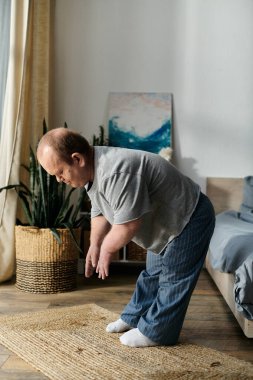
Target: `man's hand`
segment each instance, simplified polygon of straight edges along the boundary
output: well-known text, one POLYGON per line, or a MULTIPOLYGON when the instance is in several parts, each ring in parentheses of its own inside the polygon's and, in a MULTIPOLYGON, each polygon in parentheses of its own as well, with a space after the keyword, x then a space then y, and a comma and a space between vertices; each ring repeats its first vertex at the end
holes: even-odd
POLYGON ((86 266, 85 273, 86 277, 90 277, 94 272, 95 268, 99 278, 104 280, 109 274, 109 266, 115 253, 116 252, 130 241, 140 227, 141 219, 137 219, 123 224, 115 224, 111 226, 105 219, 104 217, 99 216, 92 219, 91 240, 91 245, 87 254, 86 261, 86 266))
POLYGON ((140 226, 141 222, 141 218, 133 221, 131 221, 123 224, 113 225, 108 233, 105 237, 101 246, 100 250, 100 254, 98 264, 96 269, 96 273, 98 273, 98 278, 105 279, 109 274, 109 266, 112 260, 115 253, 116 252, 130 241, 140 226))
POLYGON ((95 270, 98 264, 100 251, 100 248, 96 246, 90 246, 86 257, 85 270, 85 276, 87 277, 91 277, 95 270))
POLYGON ((98 278, 103 280, 107 278, 105 277, 108 277, 109 273, 109 266, 113 258, 113 254, 109 253, 104 251, 105 252, 101 252, 96 270, 96 273, 98 273, 98 278))

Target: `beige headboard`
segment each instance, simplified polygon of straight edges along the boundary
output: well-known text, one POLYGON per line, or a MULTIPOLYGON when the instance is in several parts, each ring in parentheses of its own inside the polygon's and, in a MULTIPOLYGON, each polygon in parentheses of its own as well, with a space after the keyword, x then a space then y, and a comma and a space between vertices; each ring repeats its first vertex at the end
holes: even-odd
POLYGON ((207 180, 207 194, 210 199, 213 203, 216 214, 224 211, 229 209, 238 210, 242 202, 243 194, 243 178, 222 178, 209 177, 207 180))

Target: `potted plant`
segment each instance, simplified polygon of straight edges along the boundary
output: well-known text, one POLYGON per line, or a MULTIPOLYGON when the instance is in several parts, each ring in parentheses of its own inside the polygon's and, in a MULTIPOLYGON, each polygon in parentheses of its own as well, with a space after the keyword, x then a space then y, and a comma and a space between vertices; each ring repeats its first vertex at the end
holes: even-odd
MULTIPOLYGON (((29 179, 29 186, 22 182, 1 188, 0 191, 14 189, 17 193, 26 218, 25 224, 18 221, 15 227, 16 267, 16 286, 21 290, 38 293, 53 293, 71 290, 76 287, 77 263, 80 249, 80 227, 89 224, 89 219, 86 214, 80 216, 80 211, 84 202, 87 198, 86 190, 68 189, 65 183, 58 183, 55 177, 49 175, 39 164, 32 148, 30 146, 29 165, 21 165, 22 168, 27 171, 29 179), (75 192, 79 192, 79 196, 74 198, 75 192)), ((43 123, 43 134, 47 132, 47 127, 45 121, 43 123)))

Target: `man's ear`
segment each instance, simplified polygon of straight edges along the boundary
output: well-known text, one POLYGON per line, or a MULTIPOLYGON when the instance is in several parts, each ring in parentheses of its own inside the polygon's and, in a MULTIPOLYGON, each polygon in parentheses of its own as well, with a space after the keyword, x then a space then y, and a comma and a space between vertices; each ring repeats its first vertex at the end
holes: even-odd
POLYGON ((77 152, 75 154, 74 152, 71 156, 74 164, 76 164, 80 167, 84 167, 86 164, 85 160, 83 155, 77 152))

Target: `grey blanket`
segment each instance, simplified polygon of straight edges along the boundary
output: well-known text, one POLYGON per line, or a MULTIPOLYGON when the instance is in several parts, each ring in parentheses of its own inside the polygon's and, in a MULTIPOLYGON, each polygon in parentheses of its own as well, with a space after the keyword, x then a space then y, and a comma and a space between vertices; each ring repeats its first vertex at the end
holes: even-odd
POLYGON ((236 305, 238 311, 242 312, 245 317, 250 320, 253 320, 253 254, 251 254, 242 264, 235 272, 235 279, 234 290, 236 305))
POLYGON ((235 301, 237 310, 241 312, 248 320, 253 320, 253 224, 251 221, 251 214, 249 218, 245 218, 246 213, 243 215, 235 211, 227 211, 216 216, 216 227, 210 245, 210 261, 213 268, 222 272, 233 273, 235 274, 234 292, 235 301))
POLYGON ((253 211, 253 176, 248 176, 244 178, 243 195, 243 200, 240 209, 241 212, 253 211))
POLYGON ((213 268, 222 272, 230 273, 234 273, 250 255, 253 254, 253 224, 241 219, 240 218, 240 213, 233 211, 226 211, 216 216, 216 225, 214 233, 210 243, 210 260, 213 268))

